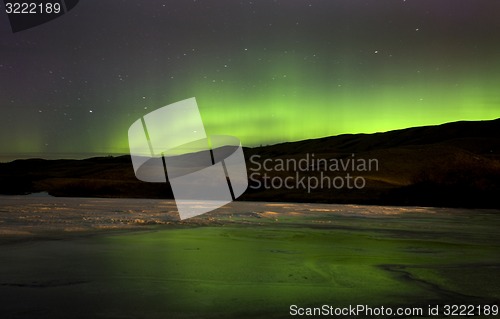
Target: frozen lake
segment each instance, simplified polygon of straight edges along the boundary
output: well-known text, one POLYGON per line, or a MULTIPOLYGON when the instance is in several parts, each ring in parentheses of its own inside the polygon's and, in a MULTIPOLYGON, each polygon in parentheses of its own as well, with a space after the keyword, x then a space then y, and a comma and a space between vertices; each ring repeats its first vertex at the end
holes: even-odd
POLYGON ((174 201, 164 200, 73 198, 57 198, 46 196, 1 196, 0 202, 0 306, 2 317, 9 318, 249 318, 288 318, 289 305, 312 306, 327 304, 339 307, 358 304, 389 307, 412 307, 427 309, 428 305, 462 304, 467 305, 498 305, 500 298, 500 212, 496 210, 479 210, 409 207, 394 207, 295 203, 235 202, 207 214, 179 222, 174 201))

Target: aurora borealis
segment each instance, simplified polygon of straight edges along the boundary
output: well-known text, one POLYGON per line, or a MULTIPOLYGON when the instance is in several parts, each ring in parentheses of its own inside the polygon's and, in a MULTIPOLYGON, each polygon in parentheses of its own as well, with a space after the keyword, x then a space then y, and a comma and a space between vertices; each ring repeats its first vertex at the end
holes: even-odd
POLYGON ((86 157, 90 154, 128 154, 127 129, 135 120, 156 108, 191 97, 196 97, 208 134, 224 134, 238 136, 245 147, 349 133, 366 133, 462 120, 485 120, 500 118, 500 2, 493 0, 270 0, 236 1, 232 0, 118 1, 85 0, 66 15, 39 27, 13 34, 9 28, 6 14, 0 16, 0 158, 41 157, 86 157))

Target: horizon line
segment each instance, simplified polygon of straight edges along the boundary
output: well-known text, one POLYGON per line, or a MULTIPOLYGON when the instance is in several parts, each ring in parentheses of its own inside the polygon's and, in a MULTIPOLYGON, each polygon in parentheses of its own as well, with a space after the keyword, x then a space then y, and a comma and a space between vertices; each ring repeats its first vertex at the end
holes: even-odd
MULTIPOLYGON (((16 160, 41 159, 48 160, 79 160, 100 157, 117 157, 129 155, 131 154, 127 151, 99 152, 50 152, 45 153, 41 152, 16 152, 0 153, 0 163, 5 163, 12 162, 16 160)), ((464 122, 484 122, 500 120, 500 118, 494 118, 496 119, 474 120, 463 120, 426 125, 416 126, 394 129, 386 131, 381 131, 365 133, 361 132, 357 133, 344 133, 333 135, 309 138, 300 140, 278 141, 269 141, 268 144, 260 143, 253 145, 242 145, 243 148, 249 148, 268 147, 281 144, 315 140, 331 137, 336 137, 346 135, 365 135, 385 133, 415 128, 428 127, 434 127, 448 124, 464 122)))

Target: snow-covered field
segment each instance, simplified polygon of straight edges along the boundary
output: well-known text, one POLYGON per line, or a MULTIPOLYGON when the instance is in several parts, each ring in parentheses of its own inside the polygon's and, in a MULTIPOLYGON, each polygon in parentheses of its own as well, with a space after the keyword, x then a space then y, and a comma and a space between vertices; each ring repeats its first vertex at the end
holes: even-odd
POLYGON ((108 198, 73 198, 53 197, 46 194, 35 194, 25 196, 0 196, 0 236, 25 236, 55 232, 62 233, 96 231, 114 229, 143 229, 147 226, 160 225, 180 224, 187 225, 213 224, 242 221, 257 223, 266 220, 277 222, 293 219, 315 223, 334 224, 336 217, 362 217, 366 218, 406 216, 424 216, 428 214, 458 218, 473 214, 477 216, 483 213, 491 215, 495 210, 479 210, 440 208, 346 205, 298 203, 240 202, 233 202, 210 213, 180 222, 174 200, 136 199, 108 198))

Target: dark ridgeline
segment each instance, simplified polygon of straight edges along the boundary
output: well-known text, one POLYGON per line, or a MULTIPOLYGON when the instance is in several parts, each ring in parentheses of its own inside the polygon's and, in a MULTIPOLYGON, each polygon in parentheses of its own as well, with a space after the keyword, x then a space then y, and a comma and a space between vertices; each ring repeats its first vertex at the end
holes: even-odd
MULTIPOLYGON (((442 206, 461 207, 500 207, 500 119, 488 121, 456 122, 435 126, 418 127, 373 134, 351 134, 244 149, 248 170, 256 168, 249 160, 252 155, 260 155, 260 160, 271 159, 303 159, 308 154, 314 154, 315 158, 332 159, 346 159, 355 154, 356 158, 378 160, 380 170, 368 172, 348 172, 354 176, 362 176, 367 181, 364 189, 316 189, 308 193, 303 189, 248 189, 240 200, 303 202, 347 203, 392 205, 442 206)), ((45 191, 54 196, 152 198, 173 198, 169 184, 140 182, 134 177, 130 156, 94 158, 82 160, 44 160, 40 159, 20 160, 0 164, 0 194, 23 194, 45 191)), ((270 177, 280 177, 295 176, 295 172, 267 172, 270 177)), ((310 172, 300 172, 301 176, 319 176, 320 171, 310 172)), ((333 172, 326 170, 322 173, 331 176, 347 174, 345 172, 333 172)))

